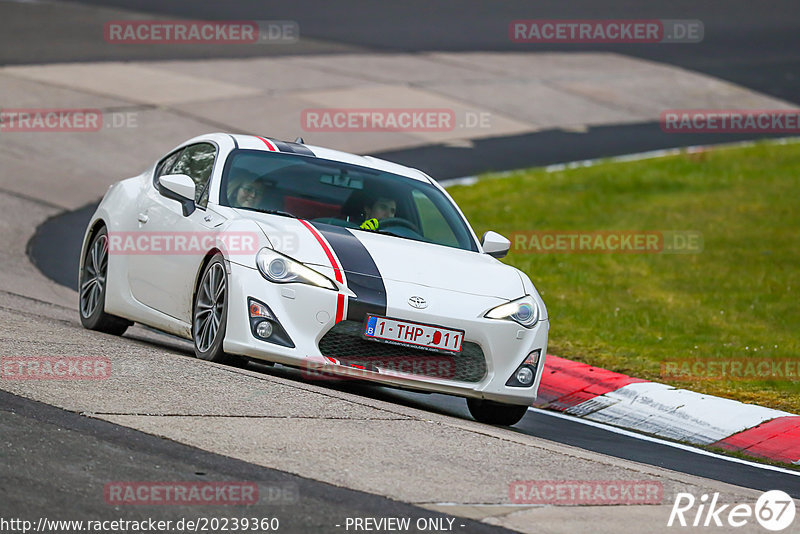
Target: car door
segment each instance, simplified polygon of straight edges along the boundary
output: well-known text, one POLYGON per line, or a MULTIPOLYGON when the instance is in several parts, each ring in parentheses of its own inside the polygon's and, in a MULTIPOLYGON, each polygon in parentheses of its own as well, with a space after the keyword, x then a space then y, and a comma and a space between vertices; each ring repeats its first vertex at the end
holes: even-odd
POLYGON ((169 316, 188 322, 191 314, 192 296, 197 269, 205 254, 203 246, 213 234, 213 228, 222 222, 218 216, 213 216, 206 211, 211 178, 218 153, 217 147, 210 143, 198 143, 186 147, 166 157, 157 168, 152 186, 140 197, 137 208, 139 233, 136 252, 130 259, 129 280, 134 297, 142 303, 169 316), (159 177, 169 174, 185 174, 195 182, 196 190, 195 198, 196 208, 191 214, 185 216, 180 202, 167 198, 158 191, 159 177))

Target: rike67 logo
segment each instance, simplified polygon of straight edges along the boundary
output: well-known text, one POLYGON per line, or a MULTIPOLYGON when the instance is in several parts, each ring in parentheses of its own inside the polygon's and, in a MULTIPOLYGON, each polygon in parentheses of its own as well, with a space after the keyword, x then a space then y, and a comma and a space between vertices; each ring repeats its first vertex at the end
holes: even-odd
POLYGON ((786 493, 780 490, 771 490, 762 494, 756 502, 754 506, 750 504, 718 504, 719 493, 714 493, 709 501, 709 495, 703 494, 698 500, 691 493, 678 493, 667 523, 668 528, 674 526, 684 527, 691 526, 736 528, 745 526, 754 519, 764 528, 770 531, 781 531, 792 525, 796 514, 796 505, 792 498, 786 493))

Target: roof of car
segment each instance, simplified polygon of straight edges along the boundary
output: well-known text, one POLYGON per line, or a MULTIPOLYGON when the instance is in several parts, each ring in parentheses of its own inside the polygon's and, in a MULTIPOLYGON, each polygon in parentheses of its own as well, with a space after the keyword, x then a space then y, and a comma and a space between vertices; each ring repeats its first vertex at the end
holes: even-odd
POLYGON ((238 134, 223 134, 228 135, 234 139, 238 148, 288 153, 293 153, 301 156, 314 157, 371 168, 400 175, 425 182, 430 183, 432 178, 419 170, 370 156, 363 156, 328 148, 296 142, 289 142, 267 137, 238 134))

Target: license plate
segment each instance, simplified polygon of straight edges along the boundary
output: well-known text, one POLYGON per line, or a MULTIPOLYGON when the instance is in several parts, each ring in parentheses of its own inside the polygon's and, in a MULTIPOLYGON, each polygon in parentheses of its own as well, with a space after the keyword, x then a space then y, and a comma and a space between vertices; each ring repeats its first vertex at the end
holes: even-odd
POLYGON ((419 323, 392 319, 384 317, 368 315, 364 332, 364 337, 377 341, 391 344, 412 346, 416 348, 437 352, 460 353, 464 334, 463 330, 457 330, 419 323))

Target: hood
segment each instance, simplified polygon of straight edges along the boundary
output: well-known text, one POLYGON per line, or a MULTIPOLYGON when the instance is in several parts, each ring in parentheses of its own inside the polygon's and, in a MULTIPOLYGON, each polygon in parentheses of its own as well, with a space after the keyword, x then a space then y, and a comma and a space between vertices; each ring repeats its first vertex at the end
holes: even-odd
POLYGON ((488 255, 386 235, 303 221, 279 216, 249 212, 248 216, 255 220, 270 240, 275 250, 306 264, 321 267, 328 273, 332 263, 326 248, 347 274, 355 274, 458 292, 510 300, 522 296, 525 291, 517 270, 488 255))

